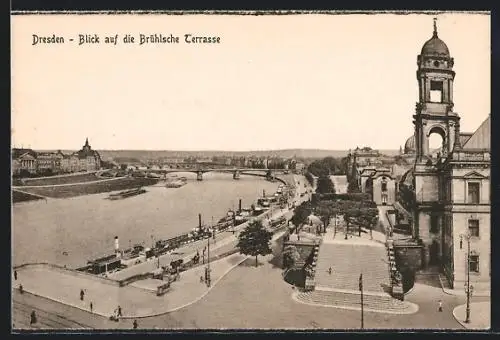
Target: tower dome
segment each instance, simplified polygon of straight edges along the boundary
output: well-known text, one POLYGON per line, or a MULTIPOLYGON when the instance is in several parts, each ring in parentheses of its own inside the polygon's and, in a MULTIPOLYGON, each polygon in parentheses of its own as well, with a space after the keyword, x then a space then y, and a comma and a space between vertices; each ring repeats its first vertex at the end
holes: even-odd
POLYGON ((421 55, 432 56, 439 56, 450 57, 450 53, 448 48, 446 44, 440 39, 439 39, 437 31, 436 19, 434 19, 434 29, 432 38, 425 42, 423 46, 421 51, 421 55))
POLYGON ((416 148, 415 137, 413 134, 412 136, 408 138, 405 144, 404 150, 404 154, 412 154, 416 152, 416 148))

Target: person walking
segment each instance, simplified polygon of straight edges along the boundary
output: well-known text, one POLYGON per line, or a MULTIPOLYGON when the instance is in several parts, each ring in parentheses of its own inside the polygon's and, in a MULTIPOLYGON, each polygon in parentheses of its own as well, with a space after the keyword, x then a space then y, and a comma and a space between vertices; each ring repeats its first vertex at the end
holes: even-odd
POLYGON ((134 320, 133 325, 133 329, 137 329, 138 327, 138 325, 137 320, 134 320))
POLYGON ((93 310, 93 304, 94 303, 90 302, 90 311, 92 314, 93 310))
POLYGON ((24 292, 24 290, 22 285, 23 284, 19 285, 19 290, 20 294, 23 294, 24 292))
POLYGON ((441 312, 443 311, 442 300, 439 300, 438 307, 438 311, 441 312))
POLYGON ((118 306, 118 311, 117 315, 118 317, 122 317, 122 310, 120 306, 118 306))
POLYGON ((17 272, 15 269, 14 274, 14 278, 17 282, 17 272))
POLYGON ((37 323, 37 319, 36 312, 33 310, 30 315, 30 325, 36 324, 37 323))
POLYGON ((329 275, 333 274, 332 273, 332 269, 330 266, 328 270, 329 275))
POLYGON ((83 289, 81 289, 80 294, 80 300, 83 301, 84 300, 84 296, 85 294, 83 289))

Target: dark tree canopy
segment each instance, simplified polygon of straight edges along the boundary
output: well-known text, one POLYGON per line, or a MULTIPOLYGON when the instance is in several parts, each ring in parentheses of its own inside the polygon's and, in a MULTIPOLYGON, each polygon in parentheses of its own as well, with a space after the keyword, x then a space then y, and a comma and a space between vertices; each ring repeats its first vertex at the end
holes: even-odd
POLYGON ((346 162, 336 158, 332 157, 327 157, 320 160, 316 160, 308 166, 307 170, 314 175, 320 177, 320 176, 337 175, 346 175, 346 162))
POLYGON ((375 202, 368 199, 362 199, 367 196, 363 194, 348 194, 346 195, 339 195, 338 199, 332 200, 320 200, 316 201, 315 211, 320 217, 324 224, 325 228, 332 217, 339 215, 344 215, 344 218, 347 224, 347 229, 351 225, 357 226, 360 233, 361 228, 373 229, 376 225, 378 221, 378 210, 375 202))
POLYGON ((255 220, 257 221, 250 222, 248 226, 240 233, 238 242, 237 247, 240 251, 240 253, 246 255, 255 256, 256 262, 256 267, 258 264, 258 254, 263 256, 273 253, 270 247, 270 243, 273 233, 265 229, 260 220, 255 220))
POLYGON ((323 194, 331 193, 335 193, 335 189, 334 185, 329 176, 319 176, 317 184, 316 193, 323 194))
POLYGON ((294 245, 288 245, 284 248, 283 253, 283 264, 285 268, 290 268, 294 266, 300 259, 300 255, 297 249, 294 245))
POLYGON ((310 202, 303 202, 303 203, 295 208, 294 213, 291 219, 291 221, 297 228, 306 222, 307 219, 312 212, 312 207, 310 202))

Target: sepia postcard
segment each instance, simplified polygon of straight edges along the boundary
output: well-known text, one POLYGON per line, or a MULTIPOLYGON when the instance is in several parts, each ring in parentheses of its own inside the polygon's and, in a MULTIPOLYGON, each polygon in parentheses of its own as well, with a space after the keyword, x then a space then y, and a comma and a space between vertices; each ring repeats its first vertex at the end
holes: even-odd
POLYGON ((490 112, 490 12, 218 12, 206 12, 148 12, 84 13, 14 12, 11 18, 12 121, 11 132, 12 215, 11 238, 12 332, 78 331, 217 330, 490 330, 491 249, 490 236, 491 117, 490 112))

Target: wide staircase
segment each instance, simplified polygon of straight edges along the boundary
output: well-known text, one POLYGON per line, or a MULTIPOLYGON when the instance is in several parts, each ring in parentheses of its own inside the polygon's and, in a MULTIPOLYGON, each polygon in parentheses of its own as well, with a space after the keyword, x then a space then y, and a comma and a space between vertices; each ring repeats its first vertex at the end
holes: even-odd
POLYGON ((316 289, 322 287, 358 291, 359 277, 362 272, 363 276, 363 285, 365 291, 369 292, 384 293, 384 287, 390 286, 386 249, 381 245, 375 244, 372 246, 353 244, 325 244, 320 247, 316 272, 316 289), (333 273, 329 274, 330 266, 333 273))
POLYGON ((394 298, 389 294, 391 287, 387 248, 382 245, 374 242, 373 245, 348 243, 344 244, 339 243, 321 243, 315 273, 315 290, 297 293, 295 297, 299 302, 327 306, 342 307, 350 309, 361 309, 361 300, 359 286, 360 273, 363 278, 363 307, 369 310, 392 313, 416 313, 415 305, 394 298), (329 268, 333 269, 330 275, 329 268))
MULTIPOLYGON (((361 298, 360 294, 356 294, 349 292, 336 291, 318 290, 310 292, 299 292, 296 297, 298 301, 309 304, 327 306, 332 306, 350 309, 361 309, 361 298)), ((385 295, 376 295, 364 293, 363 298, 363 308, 367 311, 376 311, 401 314, 410 314, 416 312, 414 306, 406 302, 395 299, 385 295)))

